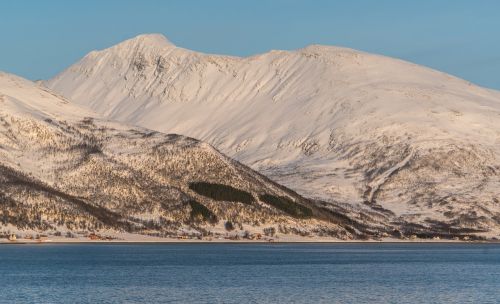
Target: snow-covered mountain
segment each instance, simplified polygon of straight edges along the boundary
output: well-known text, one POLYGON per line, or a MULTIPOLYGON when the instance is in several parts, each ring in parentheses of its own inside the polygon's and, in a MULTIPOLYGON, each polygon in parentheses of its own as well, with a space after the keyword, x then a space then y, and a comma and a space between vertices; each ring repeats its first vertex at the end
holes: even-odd
POLYGON ((206 141, 228 155, 306 196, 330 202, 346 203, 356 209, 367 209, 380 214, 387 223, 403 223, 417 228, 446 230, 463 229, 498 236, 500 223, 500 93, 479 87, 446 74, 403 61, 344 48, 314 45, 294 51, 274 51, 246 58, 203 54, 177 47, 160 35, 142 35, 104 50, 91 52, 77 63, 45 83, 49 88, 76 102, 111 118, 164 132, 187 135, 206 141))
POLYGON ((65 235, 69 232, 84 235, 90 232, 151 235, 155 236, 204 235, 225 235, 228 222, 236 229, 230 233, 249 231, 253 233, 269 234, 272 227, 280 236, 297 235, 326 236, 345 239, 370 236, 369 227, 339 218, 335 211, 325 209, 225 156, 209 145, 194 139, 178 135, 161 133, 109 121, 92 112, 73 105, 63 98, 31 82, 9 74, 0 73, 0 234, 15 231, 65 235))

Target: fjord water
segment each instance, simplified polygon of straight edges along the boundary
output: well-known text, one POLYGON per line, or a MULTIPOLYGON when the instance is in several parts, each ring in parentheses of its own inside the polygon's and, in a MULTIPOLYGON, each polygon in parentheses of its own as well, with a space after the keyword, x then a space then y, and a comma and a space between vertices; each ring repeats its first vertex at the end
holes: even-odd
POLYGON ((0 245, 0 303, 500 303, 500 244, 150 244, 92 244, 54 245, 0 245))

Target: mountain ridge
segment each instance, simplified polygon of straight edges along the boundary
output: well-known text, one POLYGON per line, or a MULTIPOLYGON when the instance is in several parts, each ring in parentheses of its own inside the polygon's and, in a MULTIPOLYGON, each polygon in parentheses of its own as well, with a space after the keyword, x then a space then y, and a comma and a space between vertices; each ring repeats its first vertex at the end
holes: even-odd
POLYGON ((204 54, 170 46, 163 48, 144 43, 138 48, 129 48, 125 43, 91 54, 46 83, 48 87, 81 105, 87 106, 107 117, 156 130, 183 134, 207 141, 228 155, 305 196, 333 203, 346 203, 357 208, 387 211, 387 222, 408 222, 432 229, 436 224, 498 232, 498 201, 500 134, 500 92, 478 87, 464 80, 404 61, 343 48, 314 45, 294 51, 275 51, 244 58, 204 54))

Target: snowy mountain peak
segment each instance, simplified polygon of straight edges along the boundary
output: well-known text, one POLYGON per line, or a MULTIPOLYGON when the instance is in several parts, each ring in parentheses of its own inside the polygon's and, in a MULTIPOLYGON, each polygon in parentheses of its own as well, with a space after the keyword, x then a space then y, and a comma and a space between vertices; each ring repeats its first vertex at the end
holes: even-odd
POLYGON ((157 33, 154 33, 150 34, 142 34, 134 37, 123 42, 117 45, 126 44, 133 44, 137 45, 154 46, 163 47, 176 46, 171 42, 162 34, 157 33))
POLYGON ((421 225, 437 225, 486 230, 492 227, 500 228, 500 213, 498 191, 500 184, 500 93, 480 87, 447 74, 401 60, 339 47, 313 45, 294 51, 275 51, 244 58, 203 54, 179 48, 131 47, 121 44, 76 64, 47 82, 48 86, 72 100, 111 118, 161 131, 182 134, 202 139, 229 155, 304 195, 329 201, 364 205, 377 211, 386 210, 393 221, 407 221, 421 225))
MULTIPOLYGON (((124 41, 106 49, 97 51, 93 51, 83 58, 81 61, 98 59, 103 57, 113 57, 119 60, 126 60, 135 59, 142 60, 146 57, 155 56, 176 48, 176 46, 172 43, 162 34, 142 34, 124 41)), ((119 64, 118 63, 115 59, 115 64, 119 64)))

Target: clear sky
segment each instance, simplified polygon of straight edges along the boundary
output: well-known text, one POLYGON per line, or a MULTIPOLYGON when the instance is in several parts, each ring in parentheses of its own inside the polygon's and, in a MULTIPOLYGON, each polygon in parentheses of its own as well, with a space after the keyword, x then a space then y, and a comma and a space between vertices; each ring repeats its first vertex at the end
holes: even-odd
POLYGON ((484 86, 500 89, 500 1, 494 0, 338 0, 250 0, 201 0, 197 1, 181 0, 159 1, 149 0, 44 0, 0 0, 0 70, 17 74, 32 79, 50 78, 79 59, 91 50, 104 48, 141 33, 161 33, 178 46, 204 52, 245 56, 263 52, 273 49, 295 49, 311 44, 321 44, 343 46, 399 58, 435 68, 484 86))

